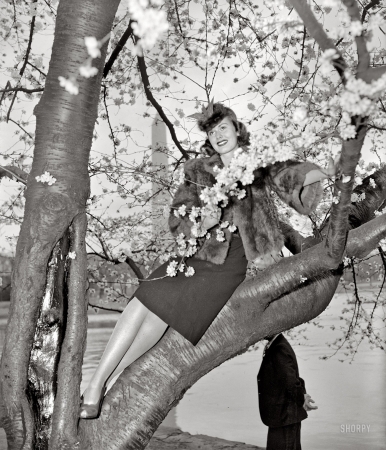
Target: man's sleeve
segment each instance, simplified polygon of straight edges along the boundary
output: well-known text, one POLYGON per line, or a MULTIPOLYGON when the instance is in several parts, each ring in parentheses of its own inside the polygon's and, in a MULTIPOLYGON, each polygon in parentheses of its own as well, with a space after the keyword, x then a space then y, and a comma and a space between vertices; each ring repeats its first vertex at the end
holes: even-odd
POLYGON ((278 367, 278 376, 280 381, 287 391, 289 398, 299 406, 303 406, 304 402, 305 385, 303 380, 297 375, 297 366, 293 356, 284 346, 280 346, 273 355, 273 359, 274 367, 278 367))

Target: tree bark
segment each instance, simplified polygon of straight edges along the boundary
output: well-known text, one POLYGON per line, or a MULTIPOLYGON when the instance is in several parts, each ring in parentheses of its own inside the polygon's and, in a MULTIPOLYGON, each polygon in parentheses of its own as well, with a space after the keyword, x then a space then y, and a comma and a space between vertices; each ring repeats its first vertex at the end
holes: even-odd
MULTIPOLYGON (((342 272, 341 266, 336 270, 329 270, 321 264, 321 270, 304 283, 300 283, 300 275, 307 270, 307 251, 276 265, 269 274, 269 268, 260 276, 242 283, 207 331, 196 348, 171 328, 155 347, 124 371, 105 399, 99 419, 90 421, 80 420, 81 449, 111 450, 116 449, 139 450, 145 448, 152 435, 171 408, 177 404, 189 387, 211 370, 230 358, 246 351, 248 347, 267 336, 289 329, 317 317, 329 304, 334 294, 342 272), (278 285, 285 286, 293 275, 286 276, 293 264, 297 279, 296 286, 268 301, 266 295, 275 291, 278 285), (296 265, 290 262, 296 259, 296 265)), ((351 226, 364 225, 349 232, 346 250, 348 256, 363 257, 376 247, 380 239, 386 237, 386 215, 374 219, 374 211, 384 207, 386 200, 386 167, 371 176, 376 182, 377 187, 362 202, 350 205, 349 214, 351 226)), ((308 250, 308 254, 314 252, 309 261, 319 257, 325 244, 323 242, 308 250)), ((369 191, 369 179, 355 191, 369 191)), ((293 247, 302 252, 302 244, 299 239, 293 247)))
MULTIPOLYGON (((110 32, 119 1, 88 0, 80 2, 73 0, 61 0, 58 10, 52 54, 44 92, 35 110, 36 120, 36 137, 32 169, 27 183, 25 213, 16 250, 15 264, 12 276, 12 288, 11 303, 0 370, 0 422, 6 431, 9 449, 35 449, 36 440, 33 413, 26 394, 28 367, 38 319, 47 282, 47 264, 55 246, 78 215, 84 213, 89 190, 88 162, 97 110, 101 80, 107 45, 102 48, 102 56, 92 61, 99 71, 96 77, 88 79, 79 77, 79 67, 88 57, 83 37, 94 36, 99 40, 110 32), (59 85, 58 76, 79 78, 79 95, 73 96, 59 85), (36 177, 41 175, 46 171, 56 178, 56 183, 50 186, 36 181, 36 177)), ((58 385, 58 392, 65 388, 74 408, 79 402, 79 385, 64 386, 58 385)), ((75 294, 75 302, 79 302, 78 323, 84 322, 85 314, 82 297, 75 294)), ((67 320, 73 329, 73 317, 64 317, 65 327, 67 320)), ((84 283, 85 271, 76 282, 84 283)), ((75 363, 80 368, 80 360, 75 363)))

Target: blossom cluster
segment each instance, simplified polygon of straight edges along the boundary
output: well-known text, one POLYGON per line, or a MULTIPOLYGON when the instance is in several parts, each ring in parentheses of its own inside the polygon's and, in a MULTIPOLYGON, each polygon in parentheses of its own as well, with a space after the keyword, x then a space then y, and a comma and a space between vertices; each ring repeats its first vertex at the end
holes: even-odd
POLYGON ((61 87, 65 87, 63 88, 72 95, 78 95, 79 91, 79 86, 77 82, 76 83, 76 78, 72 77, 68 79, 62 76, 59 76, 58 79, 61 87))
POLYGON ((46 183, 50 186, 54 184, 56 182, 56 178, 55 178, 47 171, 46 171, 40 176, 36 176, 35 178, 37 182, 46 183))
POLYGON ((290 147, 284 143, 280 142, 276 136, 266 133, 267 134, 251 135, 251 146, 247 149, 238 148, 235 152, 233 157, 229 165, 221 170, 217 168, 216 183, 211 187, 207 187, 203 189, 200 195, 201 200, 211 208, 216 208, 219 203, 224 208, 228 202, 228 196, 235 196, 239 199, 244 198, 246 194, 245 189, 238 188, 238 182, 245 186, 251 184, 254 179, 254 171, 261 167, 265 167, 276 162, 283 161, 293 158, 294 155, 290 147))
MULTIPOLYGON (((130 16, 133 21, 132 26, 134 34, 140 39, 140 46, 144 49, 148 50, 152 48, 160 37, 169 28, 165 11, 156 8, 162 5, 162 0, 128 0, 128 8, 130 16)), ((140 48, 137 48, 137 52, 139 52, 140 48)))
POLYGON ((346 77, 347 82, 340 92, 331 98, 321 102, 321 111, 325 113, 329 112, 342 115, 338 129, 341 137, 345 140, 355 138, 356 134, 356 129, 352 122, 352 116, 365 117, 370 116, 376 112, 378 98, 386 91, 386 74, 367 84, 364 80, 355 78, 352 74, 347 72, 346 77))
POLYGON ((351 202, 355 203, 364 200, 366 196, 365 193, 360 194, 352 193, 351 198, 351 202))

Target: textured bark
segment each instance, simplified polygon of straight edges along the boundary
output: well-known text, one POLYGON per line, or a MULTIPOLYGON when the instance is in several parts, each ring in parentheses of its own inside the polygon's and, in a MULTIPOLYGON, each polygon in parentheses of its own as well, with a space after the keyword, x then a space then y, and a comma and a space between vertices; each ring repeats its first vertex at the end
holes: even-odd
MULTIPOLYGON (((110 31, 119 0, 107 2, 100 0, 91 1, 61 0, 58 10, 52 54, 44 92, 35 112, 37 125, 33 164, 27 184, 25 214, 16 250, 15 265, 12 277, 12 287, 11 303, 0 370, 0 422, 6 431, 9 449, 33 449, 35 444, 33 413, 26 395, 28 366, 42 299, 46 288, 46 274, 48 262, 53 249, 77 215, 84 213, 89 192, 88 161, 98 104, 101 79, 107 44, 102 49, 102 55, 93 62, 99 71, 96 77, 88 79, 79 77, 79 95, 73 96, 59 86, 58 76, 78 76, 80 66, 88 57, 84 41, 84 36, 94 36, 100 40, 110 31), (36 181, 36 177, 47 171, 58 180, 51 186, 36 181)), ((76 396, 72 395, 72 402, 76 402, 76 396)), ((85 320, 80 315, 79 320, 85 320)))
POLYGON ((65 335, 62 346, 57 378, 58 382, 58 390, 55 401, 55 406, 52 419, 52 437, 49 443, 49 449, 76 448, 77 442, 77 429, 80 397, 79 388, 81 382, 83 357, 85 349, 87 329, 87 303, 86 299, 87 279, 87 257, 85 239, 87 224, 86 214, 82 213, 75 218, 71 228, 71 244, 70 251, 75 253, 75 259, 69 260, 68 277, 67 281, 68 291, 68 298, 65 335))
MULTIPOLYGON (((307 252, 283 260, 270 271, 266 270, 263 275, 242 283, 207 331, 196 348, 176 332, 170 329, 159 343, 149 352, 125 370, 104 401, 100 419, 80 422, 81 449, 92 448, 98 450, 126 449, 135 450, 143 449, 170 409, 177 404, 189 387, 211 370, 228 359, 246 351, 248 347, 267 336, 293 327, 317 317, 329 304, 334 294, 341 275, 341 270, 332 271, 326 269, 315 270, 314 276, 304 283, 300 283, 300 275, 307 272, 309 264, 316 260, 314 265, 316 269, 324 242, 307 251, 313 258, 307 259, 307 252), (288 290, 270 301, 271 294, 284 286, 293 286, 288 290)), ((348 256, 362 257, 370 252, 386 234, 386 215, 374 219, 374 211, 383 207, 386 199, 386 168, 371 176, 378 184, 373 193, 360 203, 351 205, 349 210, 352 226, 358 226, 362 220, 364 225, 349 232, 346 250, 348 256)), ((298 239, 292 247, 302 251, 303 243, 298 239)), ((356 192, 370 189, 368 179, 356 192)))
POLYGON ((64 279, 65 263, 68 247, 68 240, 66 236, 55 245, 48 264, 46 287, 36 328, 33 346, 31 353, 28 375, 28 394, 34 414, 36 440, 35 445, 36 450, 46 449, 51 433, 53 402, 56 394, 57 382, 57 368, 63 331, 64 297, 64 279))

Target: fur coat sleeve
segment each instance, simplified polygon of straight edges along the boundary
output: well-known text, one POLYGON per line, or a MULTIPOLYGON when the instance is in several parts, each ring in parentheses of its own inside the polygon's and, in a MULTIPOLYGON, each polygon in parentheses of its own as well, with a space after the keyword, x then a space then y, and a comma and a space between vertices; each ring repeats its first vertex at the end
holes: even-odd
POLYGON ((313 170, 320 170, 320 167, 310 162, 299 162, 291 160, 277 163, 267 168, 269 182, 272 188, 284 202, 293 208, 299 213, 307 215, 315 209, 321 198, 323 192, 321 183, 317 182, 304 187, 303 184, 305 180, 307 173, 313 170))
POLYGON ((196 164, 195 160, 190 160, 185 163, 184 168, 185 178, 184 183, 181 184, 177 190, 172 203, 169 218, 169 227, 173 235, 177 236, 182 232, 188 239, 192 237, 191 229, 194 223, 189 218, 189 213, 193 207, 201 207, 201 201, 199 197, 195 172, 194 167, 196 164), (176 211, 185 204, 187 213, 183 216, 179 215, 178 217, 173 213, 176 211))

